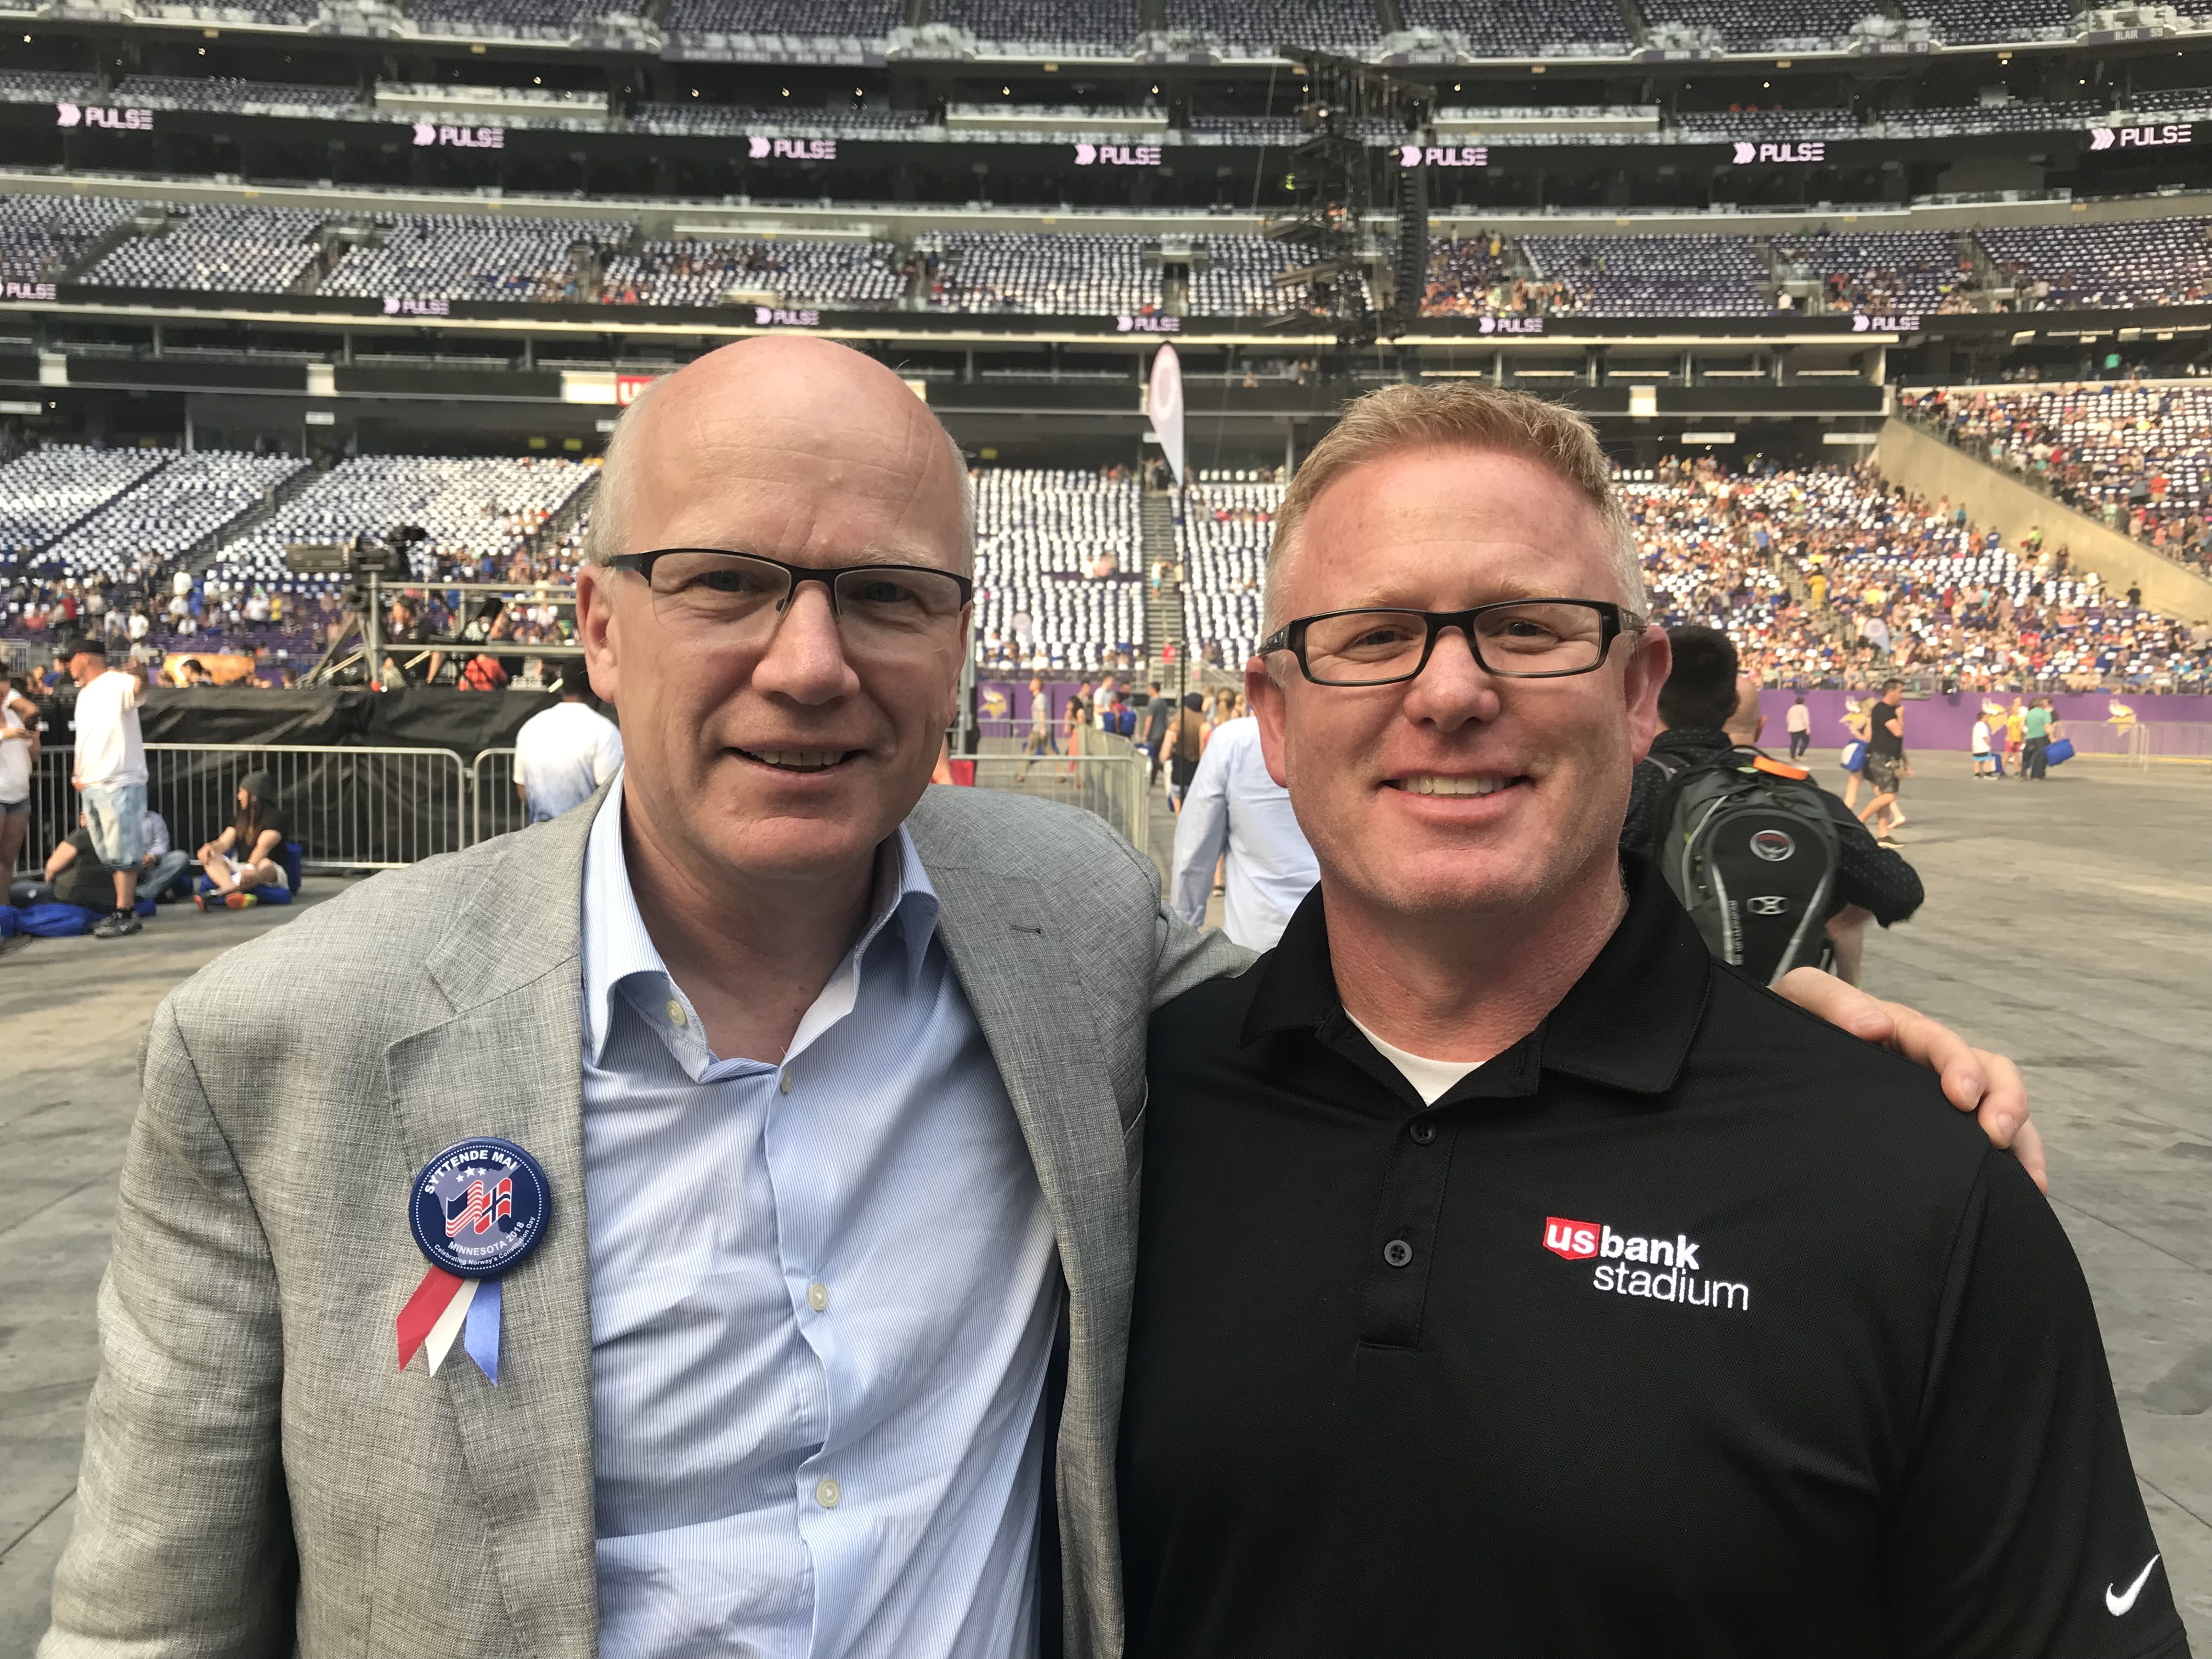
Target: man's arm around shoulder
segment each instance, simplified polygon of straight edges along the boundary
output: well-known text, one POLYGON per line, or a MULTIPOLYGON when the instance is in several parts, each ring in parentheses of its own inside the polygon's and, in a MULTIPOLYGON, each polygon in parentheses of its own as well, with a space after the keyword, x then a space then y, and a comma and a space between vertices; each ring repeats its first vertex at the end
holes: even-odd
POLYGON ((55 1574, 52 1626, 40 1658, 281 1655, 291 1651, 296 1564, 281 1464, 282 1331, 274 1265, 244 1179, 202 1084, 173 994, 156 1012, 143 1060, 143 1094, 123 1169, 112 1255, 98 1297, 100 1368, 89 1400, 75 1528, 55 1574))

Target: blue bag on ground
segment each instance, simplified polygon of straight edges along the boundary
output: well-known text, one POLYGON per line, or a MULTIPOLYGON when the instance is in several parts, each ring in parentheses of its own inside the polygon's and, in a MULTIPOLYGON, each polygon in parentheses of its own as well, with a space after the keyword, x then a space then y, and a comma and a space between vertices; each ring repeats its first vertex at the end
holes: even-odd
POLYGON ((88 933, 101 914, 80 906, 55 902, 33 905, 15 912, 20 931, 36 937, 49 938, 78 937, 88 933))

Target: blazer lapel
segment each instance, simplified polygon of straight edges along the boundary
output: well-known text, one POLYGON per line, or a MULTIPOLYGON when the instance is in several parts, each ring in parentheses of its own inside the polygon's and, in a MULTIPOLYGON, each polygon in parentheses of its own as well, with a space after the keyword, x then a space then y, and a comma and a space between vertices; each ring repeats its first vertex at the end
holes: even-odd
POLYGON ((518 1651, 550 1656, 593 1655, 597 1646, 589 1282, 581 1112, 580 885, 583 848, 594 806, 567 815, 503 860, 431 954, 427 967, 458 1009, 453 1018, 401 1039, 386 1051, 392 1110, 413 1171, 454 1140, 489 1133, 520 1143, 544 1165, 551 1191, 552 1221, 538 1250, 502 1279, 500 1383, 490 1384, 456 1345, 433 1382, 454 1409, 472 1504, 478 1507, 518 1651))

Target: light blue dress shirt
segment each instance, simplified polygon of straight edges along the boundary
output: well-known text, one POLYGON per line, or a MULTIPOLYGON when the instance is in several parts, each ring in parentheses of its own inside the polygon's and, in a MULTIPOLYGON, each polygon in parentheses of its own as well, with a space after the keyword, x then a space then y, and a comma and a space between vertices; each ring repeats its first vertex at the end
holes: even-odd
POLYGON ((1293 814, 1287 791, 1267 772, 1256 720, 1247 715, 1216 727, 1187 789, 1176 823, 1170 884, 1171 903, 1193 926, 1204 927, 1215 866, 1225 855, 1224 931, 1232 941, 1252 951, 1269 951, 1279 941, 1290 917, 1318 881, 1318 863, 1293 814))
POLYGON ((880 848, 866 928, 802 1021, 782 1065, 716 1057, 646 932, 627 878, 618 782, 599 810, 587 845, 583 911, 585 1177, 589 1237, 598 1589, 604 1659, 690 1659, 690 1656, 1025 1659, 1036 1651, 1036 1527, 1044 1437, 1042 1401, 1060 1298, 1056 1247, 1037 1177, 994 1061, 935 934, 938 900, 904 829, 880 848))

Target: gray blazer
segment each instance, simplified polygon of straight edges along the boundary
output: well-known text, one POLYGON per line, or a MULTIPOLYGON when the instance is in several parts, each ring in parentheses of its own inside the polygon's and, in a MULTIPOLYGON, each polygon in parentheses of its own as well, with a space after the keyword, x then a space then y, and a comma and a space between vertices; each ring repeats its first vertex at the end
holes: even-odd
MULTIPOLYGON (((75 1531, 58 1569, 46 1656, 592 1656, 596 1643, 590 1319, 580 1097, 580 895, 589 805, 551 823, 380 878, 224 957, 168 995, 154 1019, 121 1188, 112 1260, 99 1297, 101 1367, 90 1399, 75 1531), (505 1281, 502 1382, 494 1389, 456 1354, 436 1376, 398 1369, 394 1319, 426 1267, 410 1238, 404 1200, 412 1174, 447 1143, 484 1133, 516 1139, 538 1156, 557 1198, 544 1244, 505 1281)), ((1111 1659, 1122 1643, 1113 1459, 1131 1297, 1148 1012, 1204 978, 1241 970, 1249 957, 1164 909, 1155 866, 1089 815, 1004 793, 932 787, 908 823, 941 902, 939 935, 1001 1071, 1042 1182, 1068 1291, 1066 1378, 1054 1472, 1068 1654, 1111 1659)))

